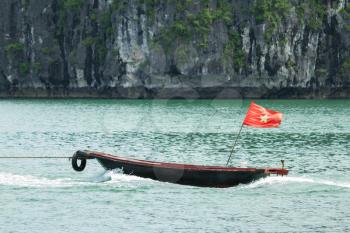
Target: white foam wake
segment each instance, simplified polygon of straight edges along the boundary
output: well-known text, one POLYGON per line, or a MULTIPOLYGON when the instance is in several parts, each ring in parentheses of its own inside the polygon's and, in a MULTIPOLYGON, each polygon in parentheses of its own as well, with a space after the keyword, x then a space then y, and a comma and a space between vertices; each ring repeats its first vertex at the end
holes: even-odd
MULTIPOLYGON (((100 183, 117 184, 126 184, 124 183, 133 184, 138 183, 146 181, 152 181, 152 180, 131 175, 124 174, 119 170, 113 170, 111 171, 107 171, 91 180, 87 181, 81 181, 73 180, 68 178, 62 179, 50 179, 43 177, 39 177, 28 175, 19 175, 7 173, 0 173, 0 185, 14 186, 29 187, 69 187, 79 185, 84 185, 100 183)), ((313 184, 320 185, 333 186, 345 188, 350 188, 350 182, 344 182, 320 179, 301 177, 283 176, 285 177, 277 176, 270 176, 241 187, 249 188, 253 188, 268 185, 281 185, 295 183, 313 184)))
POLYGON ((257 181, 248 185, 250 187, 257 187, 265 185, 281 184, 298 183, 306 183, 320 185, 334 186, 346 188, 350 188, 350 183, 344 182, 333 181, 329 180, 319 179, 310 178, 302 177, 292 177, 288 176, 280 177, 282 176, 277 176, 275 177, 268 177, 257 181))
POLYGON ((0 185, 16 186, 31 187, 58 187, 71 186, 75 184, 75 182, 70 179, 50 179, 28 175, 20 175, 5 173, 0 173, 0 185))
POLYGON ((86 180, 75 180, 68 178, 55 179, 51 179, 43 177, 38 177, 30 175, 22 175, 7 173, 0 173, 0 185, 10 186, 31 187, 68 187, 82 185, 92 185, 98 183, 116 184, 116 183, 120 184, 133 183, 137 183, 141 181, 150 180, 135 176, 123 174, 120 170, 113 170, 111 171, 107 171, 101 174, 86 180))
POLYGON ((138 181, 142 181, 149 180, 151 179, 142 178, 137 176, 125 174, 119 169, 115 169, 115 170, 106 171, 103 175, 102 177, 106 180, 103 181, 107 181, 110 183, 124 183, 138 181))

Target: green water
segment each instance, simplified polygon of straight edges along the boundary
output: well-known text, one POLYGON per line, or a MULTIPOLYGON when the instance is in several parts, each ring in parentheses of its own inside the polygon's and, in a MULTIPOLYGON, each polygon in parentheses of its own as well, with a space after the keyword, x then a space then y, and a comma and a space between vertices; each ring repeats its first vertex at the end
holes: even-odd
MULTIPOLYGON (((258 104, 283 112, 284 116, 282 126, 276 129, 262 129, 244 128, 231 165, 260 167, 269 166, 280 167, 280 159, 284 159, 291 174, 286 177, 270 177, 251 184, 224 189, 200 188, 159 182, 125 175, 117 171, 105 172, 96 161, 88 161, 87 168, 81 173, 74 172, 67 159, 27 160, 0 159, 0 232, 291 232, 345 232, 350 230, 350 100, 319 101, 315 100, 256 100, 258 104)), ((232 143, 244 117, 250 101, 232 100, 31 100, 1 100, 0 105, 0 156, 69 156, 79 149, 89 149, 143 159, 196 164, 225 165, 232 143)))

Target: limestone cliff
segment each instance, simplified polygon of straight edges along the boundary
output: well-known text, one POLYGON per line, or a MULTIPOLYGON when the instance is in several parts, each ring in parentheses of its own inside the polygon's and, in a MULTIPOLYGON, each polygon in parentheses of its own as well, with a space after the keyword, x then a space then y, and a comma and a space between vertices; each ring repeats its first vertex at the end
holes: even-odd
POLYGON ((350 4, 348 0, 195 0, 131 0, 0 0, 0 97, 104 97, 127 98, 274 98, 280 97, 295 98, 350 98, 350 4))

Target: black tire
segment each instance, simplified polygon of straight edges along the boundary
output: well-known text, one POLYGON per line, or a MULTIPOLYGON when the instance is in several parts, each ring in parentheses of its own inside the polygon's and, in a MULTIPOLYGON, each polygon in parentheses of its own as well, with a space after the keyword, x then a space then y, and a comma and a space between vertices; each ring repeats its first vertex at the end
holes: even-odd
POLYGON ((74 155, 72 158, 72 166, 75 171, 80 172, 84 170, 86 166, 86 159, 84 158, 79 158, 78 156, 74 155), (78 161, 79 160, 81 161, 79 166, 78 161))

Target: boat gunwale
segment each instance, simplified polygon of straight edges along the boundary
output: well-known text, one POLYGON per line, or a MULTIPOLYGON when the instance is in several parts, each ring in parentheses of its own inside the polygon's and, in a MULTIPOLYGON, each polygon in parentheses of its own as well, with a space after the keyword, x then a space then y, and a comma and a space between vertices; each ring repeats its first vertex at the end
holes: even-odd
MULTIPOLYGON (((216 171, 237 172, 251 172, 264 171, 271 168, 246 168, 232 167, 228 167, 205 165, 198 165, 184 164, 174 163, 162 162, 150 161, 138 159, 127 158, 113 155, 99 152, 89 151, 78 151, 83 154, 88 159, 98 158, 127 163, 134 165, 140 165, 148 167, 164 168, 169 169, 180 169, 184 170, 205 171, 216 171)), ((280 168, 272 168, 278 170, 280 168)))

